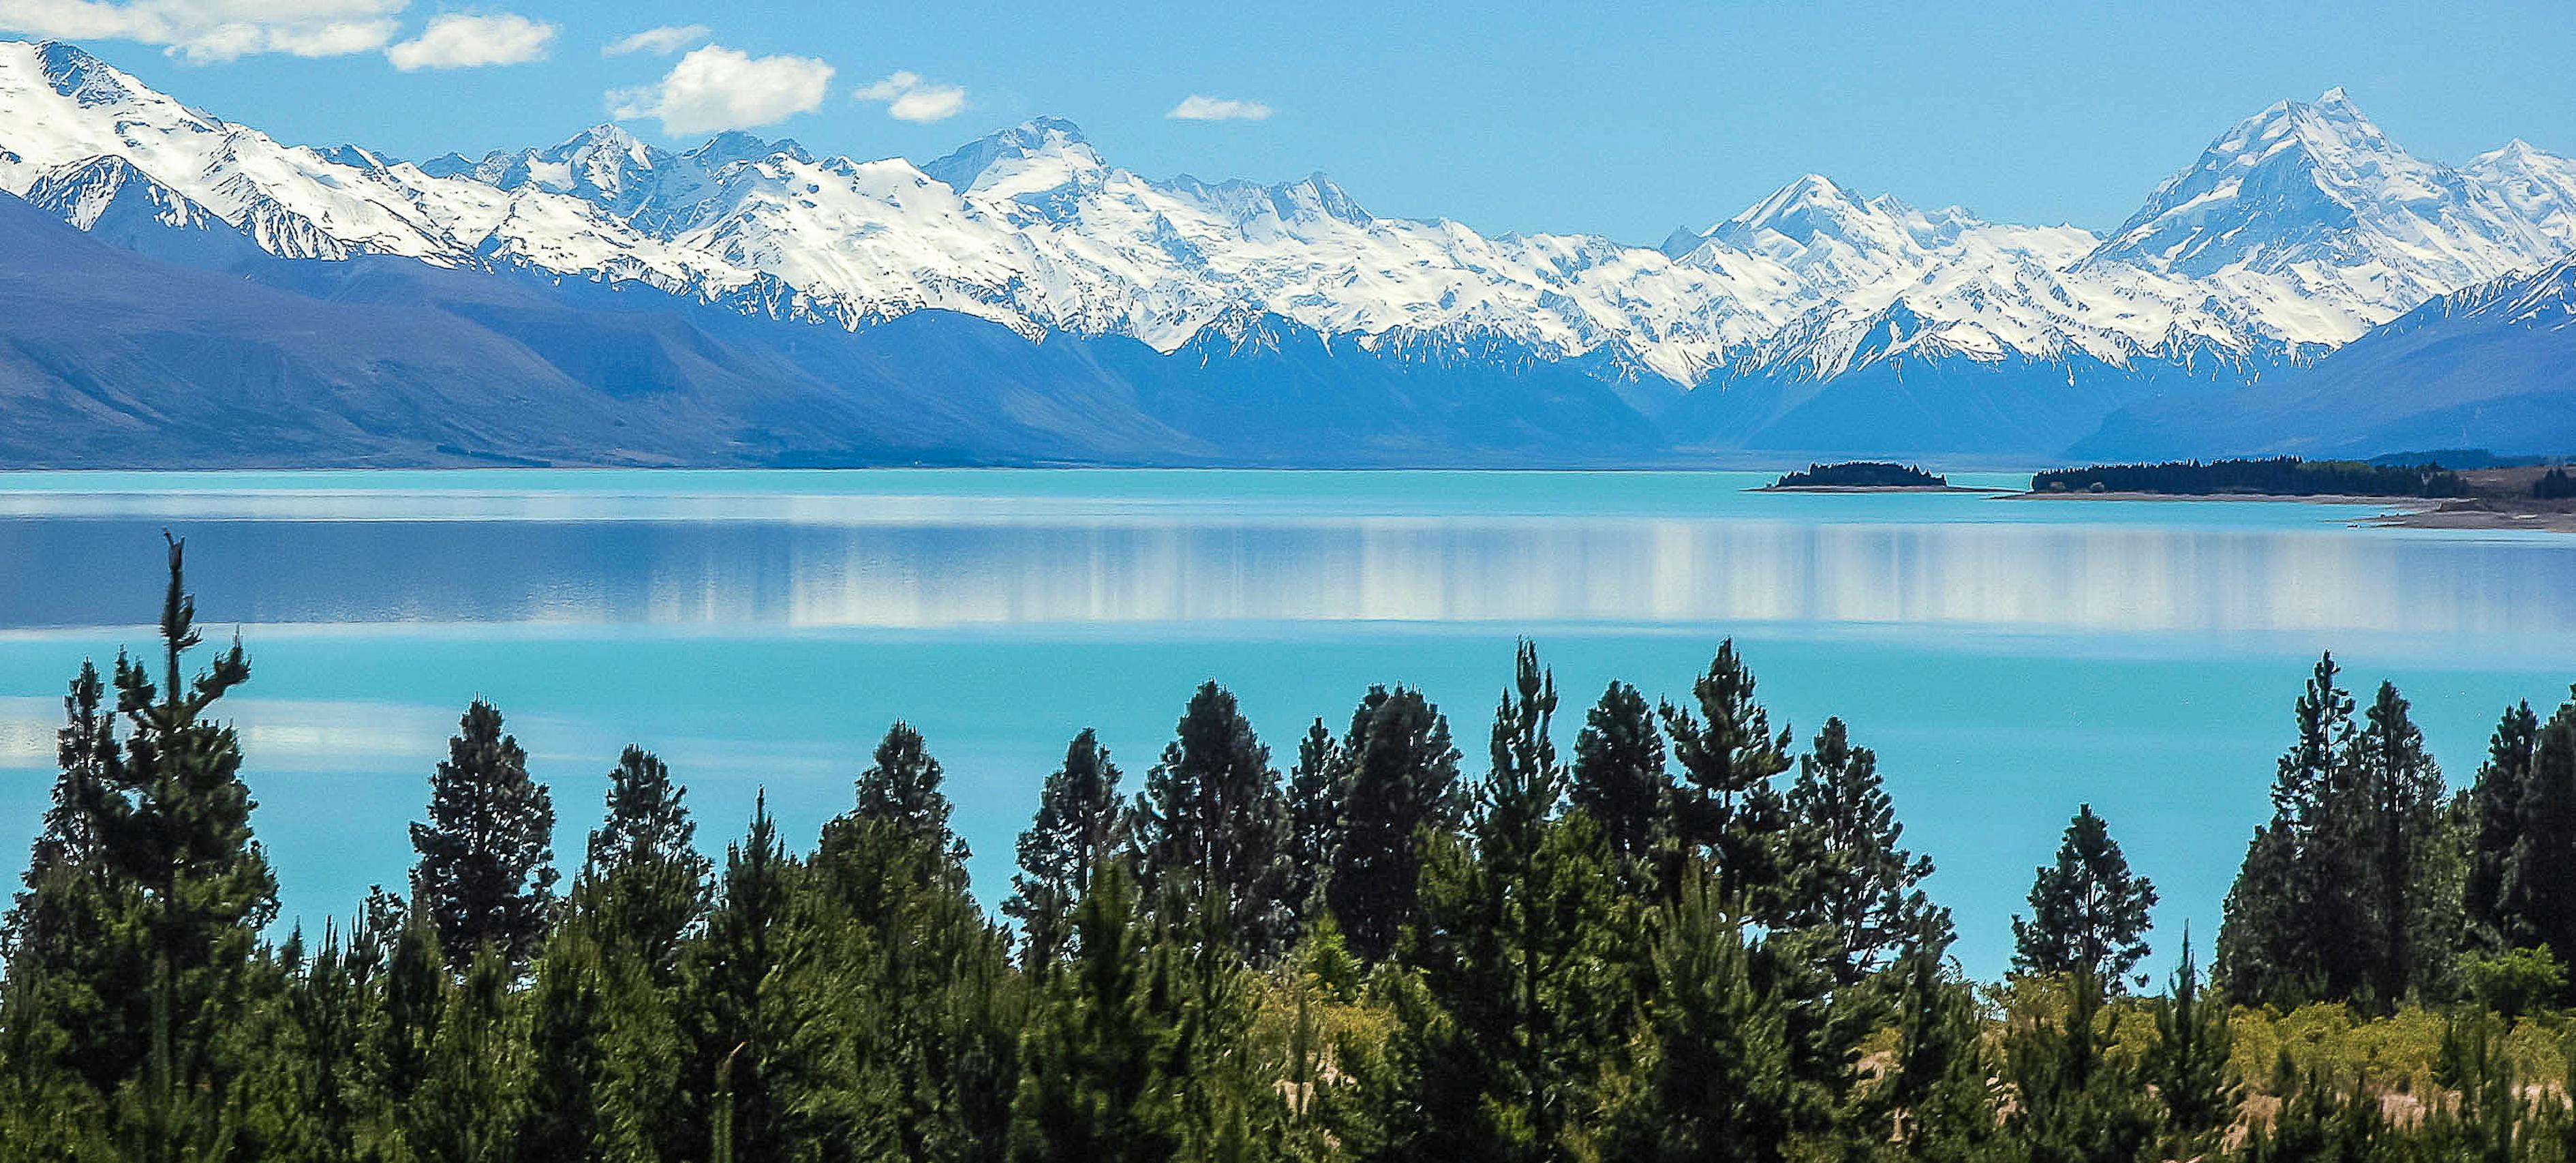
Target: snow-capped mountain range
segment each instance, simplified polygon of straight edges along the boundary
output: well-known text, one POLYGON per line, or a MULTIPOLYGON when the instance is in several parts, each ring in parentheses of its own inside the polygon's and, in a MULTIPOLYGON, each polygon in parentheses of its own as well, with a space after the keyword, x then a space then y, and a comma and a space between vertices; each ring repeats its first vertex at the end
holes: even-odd
POLYGON ((1284 185, 1147 178, 1107 162, 1068 121, 1038 118, 926 163, 815 156, 798 144, 731 132, 676 153, 604 124, 547 148, 401 162, 362 148, 292 146, 189 106, 66 43, 0 42, 0 188, 115 244, 216 267, 241 246, 296 261, 394 255, 454 271, 520 272, 616 287, 647 287, 735 313, 858 330, 929 310, 988 319, 1024 336, 1129 337, 1167 355, 1269 343, 1284 324, 1354 350, 1577 364, 1597 378, 1700 394, 1759 381, 1783 410, 1848 376, 1926 366, 2038 368, 2061 381, 2176 367, 2236 384, 2309 362, 2442 295, 2541 269, 2576 248, 2576 163, 2516 141, 2458 168, 2406 154, 2339 91, 2274 105, 2231 127, 2114 231, 1988 223, 1957 207, 1929 211, 1804 175, 1743 212, 1648 248, 1582 234, 1486 235, 1455 221, 1379 218, 1321 173, 1284 185))

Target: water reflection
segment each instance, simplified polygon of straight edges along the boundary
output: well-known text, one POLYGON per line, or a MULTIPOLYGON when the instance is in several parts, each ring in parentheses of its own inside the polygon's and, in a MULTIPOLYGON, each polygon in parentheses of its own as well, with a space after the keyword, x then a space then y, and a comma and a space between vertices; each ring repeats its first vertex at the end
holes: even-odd
MULTIPOLYGON (((1895 524, 1686 517, 1426 516, 1237 520, 1192 516, 805 524, 786 520, 173 520, 192 541, 192 578, 204 609, 249 623, 625 623, 930 628, 978 625, 1389 620, 1512 624, 1796 622, 2080 630, 2576 634, 2576 541, 2435 536, 2321 526, 2248 528, 1957 521, 1895 524)), ((158 517, 0 518, 0 629, 129 623, 157 602, 158 517)))

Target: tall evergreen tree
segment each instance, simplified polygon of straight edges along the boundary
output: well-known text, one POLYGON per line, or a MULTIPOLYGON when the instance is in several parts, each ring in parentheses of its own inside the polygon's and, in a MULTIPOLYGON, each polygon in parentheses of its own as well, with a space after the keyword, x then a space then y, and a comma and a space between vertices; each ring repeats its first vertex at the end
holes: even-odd
POLYGON ((1277 950, 1289 918, 1288 816, 1267 748, 1261 744, 1232 693, 1210 680, 1197 689, 1176 726, 1176 737, 1147 775, 1131 819, 1131 837, 1140 854, 1139 870, 1150 901, 1160 903, 1176 892, 1213 919, 1247 956, 1266 957, 1277 950))
POLYGON ((1002 911, 1021 925, 1032 969, 1069 950, 1072 909, 1083 899, 1097 870, 1113 861, 1122 846, 1119 771, 1091 728, 1084 728, 1070 744, 1061 767, 1045 779, 1035 820, 1017 841, 1018 871, 1002 911))
POLYGON ((1784 928, 1807 932, 1840 986, 1853 986, 1886 966, 1915 938, 1932 909, 1919 884, 1934 871, 1929 858, 1915 856, 1901 845, 1902 831, 1870 749, 1851 747, 1843 721, 1830 717, 1815 739, 1811 753, 1799 759, 1799 775, 1785 796, 1785 861, 1780 918, 1784 928))
POLYGON ((1773 780, 1790 768, 1790 730, 1770 731, 1767 712, 1755 698, 1755 680, 1729 640, 1723 642, 1708 671, 1693 683, 1693 708, 1662 703, 1659 712, 1683 777, 1673 805, 1677 837, 1684 849, 1707 852, 1727 896, 1741 901, 1756 921, 1771 921, 1776 915, 1780 833, 1785 819, 1781 793, 1773 780))
POLYGON ((1349 772, 1342 789, 1340 818, 1325 893, 1337 924, 1352 949, 1371 961, 1392 952, 1399 931, 1414 918, 1420 860, 1416 845, 1423 829, 1454 830, 1462 806, 1458 786, 1459 751, 1452 745, 1446 718, 1416 690, 1374 688, 1356 711, 1344 746, 1349 772))
POLYGON ((1695 860, 1676 901, 1664 903, 1649 951, 1649 984, 1641 1031, 1635 1040, 1635 1079, 1610 1137, 1611 1157, 1643 1163, 1763 1163, 1791 1157, 1794 1138, 1817 1128, 1824 1115, 1817 1095, 1797 1083, 1791 1061, 1788 1004, 1765 987, 1755 964, 1760 950, 1749 943, 1741 923, 1718 899, 1715 878, 1700 873, 1695 860))
POLYGON ((586 862, 574 890, 585 912, 596 916, 603 939, 637 953, 659 980, 668 981, 682 938, 702 919, 710 900, 713 863, 695 848, 695 825, 685 804, 685 789, 672 782, 666 765, 650 752, 630 744, 611 773, 604 821, 588 837, 586 862))
POLYGON ((1112 866, 1086 890, 1073 915, 1070 962, 1038 966, 1046 981, 1028 1033, 1026 1063, 1013 1106, 1009 1155, 1017 1163, 1162 1163, 1179 1150, 1177 1101, 1187 1060, 1171 1022, 1170 950, 1156 943, 1148 922, 1137 914, 1135 888, 1123 869, 1112 866))
POLYGON ((1288 882, 1284 894, 1292 907, 1293 922, 1286 942, 1299 944, 1330 912, 1322 893, 1332 860, 1340 842, 1343 798, 1350 775, 1350 753, 1318 717, 1298 744, 1297 759, 1286 777, 1284 793, 1289 821, 1287 850, 1288 882))
POLYGON ((903 1158, 937 1162, 999 1150, 1016 1070, 1010 1043, 1017 1037, 1017 995, 1008 990, 1008 934, 990 922, 967 890, 967 847, 948 826, 953 808, 943 789, 944 773, 916 730, 897 722, 878 746, 873 765, 857 778, 854 809, 826 825, 810 869, 818 921, 823 928, 822 996, 851 1002, 845 1021, 868 1034, 846 1050, 856 1072, 895 1081, 895 1103, 873 1122, 852 1123, 852 1141, 884 1140, 903 1158))
POLYGON ((186 653, 200 644, 193 597, 184 589, 182 541, 169 541, 169 578, 161 621, 161 680, 157 687, 148 668, 120 656, 113 681, 127 730, 117 789, 127 805, 109 816, 102 836, 110 877, 141 892, 138 916, 149 964, 149 1025, 137 1032, 146 1052, 134 1093, 140 1122, 138 1155, 147 1163, 176 1158, 185 1145, 217 1151, 230 1132, 222 1113, 237 1065, 223 1060, 217 1034, 239 1019, 258 931, 276 916, 276 881, 249 825, 254 804, 239 774, 242 756, 234 728, 205 717, 211 705, 250 674, 238 639, 192 679, 182 670, 186 653))
POLYGON ((1561 813, 1567 780, 1550 735, 1557 694, 1532 645, 1523 641, 1491 731, 1491 771, 1479 787, 1466 837, 1438 836, 1425 855, 1420 923, 1409 930, 1401 961, 1422 987, 1405 1057, 1415 1077, 1408 1124, 1397 1133, 1408 1158, 1549 1159, 1581 1156, 1612 1131, 1600 1116, 1603 1061, 1633 1028, 1635 901, 1622 888, 1595 825, 1581 812, 1561 813))
POLYGON ((2053 864, 2039 867, 2029 897, 2031 918, 2013 917, 2016 946, 2013 970, 2028 974, 2082 974, 2102 987, 2118 990, 2133 967, 2151 950, 2144 939, 2150 926, 2149 913, 2158 898, 2151 880, 2133 875, 2118 843, 2109 835, 2107 824, 2085 803, 2068 826, 2053 864))
POLYGON ((1667 750, 1652 707, 1634 685, 1613 681, 1590 710, 1575 742, 1569 799, 1594 819, 1612 852, 1631 866, 1643 866, 1658 846, 1670 843, 1673 780, 1667 768, 1667 750))
POLYGON ((548 790, 528 776, 525 751, 505 732, 501 712, 480 697, 472 702, 432 779, 428 822, 411 825, 411 840, 419 859, 411 875, 412 908, 433 925, 450 966, 461 969, 471 965, 477 950, 488 942, 514 964, 526 962, 542 941, 557 875, 552 863, 553 810, 548 790))
POLYGON ((2482 943, 2491 948, 2503 948, 2506 919, 2501 911, 2502 887, 2515 844, 2520 834, 2540 722, 2527 700, 2504 712, 2491 737, 2489 753, 2470 792, 2471 852, 2464 902, 2468 917, 2482 943))
POLYGON ((2295 1004, 2332 988, 2331 981, 2350 978, 2336 969, 2347 964, 2354 932, 2366 930, 2366 918, 2352 914, 2355 850, 2331 842, 2356 799, 2352 752, 2357 733, 2352 717, 2355 701, 2338 683, 2339 668, 2328 653, 2320 657, 2294 706, 2295 742, 2277 761, 2270 820, 2258 828, 2227 900, 2218 941, 2217 977, 2233 996, 2295 1004))
POLYGON ((19 892, 0 927, 0 974, 8 987, 0 996, 0 1035, 9 1043, 0 1065, 27 1094, 55 1091, 48 1103, 67 1112, 85 1103, 101 1103, 142 1067, 149 1018, 150 956, 139 888, 112 869, 108 841, 133 809, 115 730, 116 710, 95 667, 85 661, 65 698, 66 724, 57 734, 58 775, 19 892))
POLYGON ((2364 825, 2347 829, 2365 852, 2369 914, 2376 923, 2366 986, 2382 1005, 2392 1006, 2404 998, 2436 995, 2459 953, 2462 926, 2457 895, 2455 837, 2445 816, 2443 777, 2409 714, 2409 705, 2392 683, 2383 682, 2365 716, 2365 725, 2355 743, 2355 766, 2367 809, 2364 825))
POLYGON ((788 853, 762 796, 746 837, 728 847, 714 909, 690 956, 694 1000, 688 1080, 692 1091, 710 1096, 702 1127, 711 1155, 748 1160, 797 1160, 832 1157, 832 1152, 887 1155, 896 1149, 890 1128, 899 1086, 886 1067, 868 1056, 878 1040, 870 1033, 884 1018, 870 1009, 878 994, 845 975, 870 969, 873 958, 849 959, 831 944, 816 912, 809 868, 788 853))
POLYGON ((2514 837, 2501 862, 2495 909, 2509 947, 2548 947, 2563 964, 2576 964, 2576 892, 2567 891, 2568 870, 2576 867, 2576 699, 2560 707, 2536 732, 2529 778, 2520 800, 2514 837))

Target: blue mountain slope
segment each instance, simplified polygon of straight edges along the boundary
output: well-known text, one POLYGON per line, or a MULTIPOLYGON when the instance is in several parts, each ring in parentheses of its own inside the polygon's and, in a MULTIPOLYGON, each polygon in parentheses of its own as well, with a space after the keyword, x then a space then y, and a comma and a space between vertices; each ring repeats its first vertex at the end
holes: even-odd
POLYGON ((1655 427, 1584 366, 1360 350, 1274 318, 1253 319, 1221 353, 1214 335, 1170 357, 1125 338, 1054 336, 1035 344, 991 322, 931 310, 855 332, 741 315, 639 288, 445 269, 393 257, 319 263, 243 257, 235 247, 193 244, 173 255, 220 264, 215 271, 109 246, 26 202, 0 195, 0 464, 25 467, 402 465, 476 463, 761 465, 1078 463, 1326 465, 1629 464, 1665 456, 1655 427))
POLYGON ((2527 277, 2500 280, 2433 300, 2310 365, 2245 388, 2194 399, 2163 399, 2137 404, 2114 414, 2070 452, 2083 459, 2137 459, 2244 454, 2371 455, 2397 449, 2476 447, 2503 453, 2564 454, 2576 450, 2576 257, 2527 277))

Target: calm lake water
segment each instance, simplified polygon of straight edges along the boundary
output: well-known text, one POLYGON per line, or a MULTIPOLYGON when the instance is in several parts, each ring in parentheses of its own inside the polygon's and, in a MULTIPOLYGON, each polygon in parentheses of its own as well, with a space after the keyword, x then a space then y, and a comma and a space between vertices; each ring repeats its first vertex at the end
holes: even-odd
POLYGON ((621 744, 656 748, 686 783, 710 848, 738 835, 760 788, 801 843, 838 810, 888 721, 908 718, 944 763, 986 903, 1007 888, 1012 841, 1072 733, 1096 725, 1135 785, 1198 680, 1234 686, 1279 759, 1316 715, 1338 728, 1369 683, 1414 683, 1447 708, 1473 774, 1517 634, 1534 636, 1565 694, 1561 745, 1611 678, 1680 696, 1724 636, 1740 641, 1775 718, 1807 737, 1831 713, 1879 753, 1911 842, 1938 862, 1933 894, 1958 912, 1968 968, 1999 973, 2009 952, 2009 918, 2078 802, 2092 802, 2162 894, 2158 963, 2189 925, 2206 939, 2289 732, 2289 705, 2317 651, 2334 649, 2354 687, 2397 680, 2456 785, 2471 777, 2496 714, 2513 699, 2556 705, 2576 677, 2576 537, 2352 527, 2370 508, 2254 502, 2022 501, 1971 495, 1785 495, 1748 492, 1756 474, 1133 472, 1108 471, 0 474, 0 844, 12 871, 46 801, 62 688, 81 660, 148 643, 161 589, 159 530, 184 534, 202 618, 244 635, 254 679, 223 704, 244 730, 259 833, 280 871, 288 915, 316 925, 408 867, 407 831, 459 712, 478 693, 497 701, 557 799, 560 855, 576 859, 621 744))

